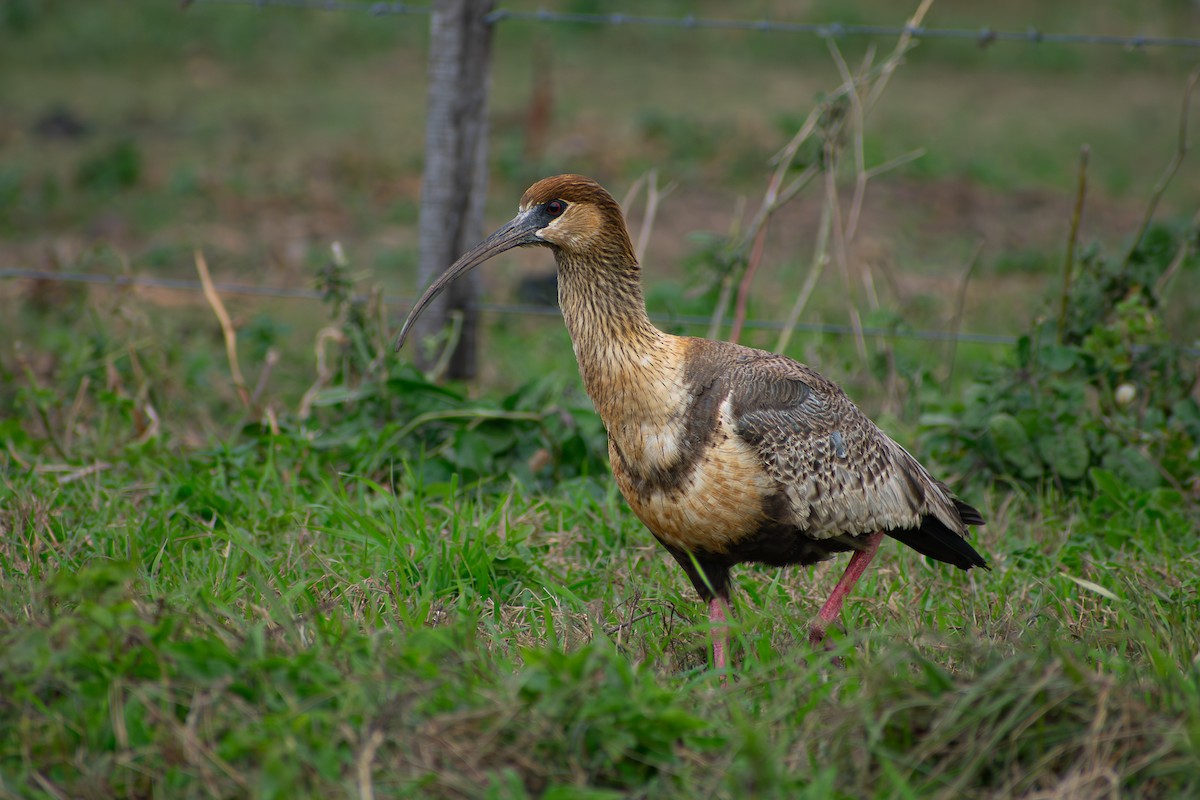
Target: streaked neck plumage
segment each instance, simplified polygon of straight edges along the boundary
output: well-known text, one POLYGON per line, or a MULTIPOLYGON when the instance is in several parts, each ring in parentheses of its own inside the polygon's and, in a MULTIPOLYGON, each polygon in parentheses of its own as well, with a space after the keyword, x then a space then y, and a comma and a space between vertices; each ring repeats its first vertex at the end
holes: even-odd
POLYGON ((585 388, 609 429, 619 420, 644 412, 654 385, 660 383, 667 367, 671 336, 657 329, 647 316, 638 266, 624 230, 624 240, 583 252, 556 249, 560 307, 571 338, 585 388))

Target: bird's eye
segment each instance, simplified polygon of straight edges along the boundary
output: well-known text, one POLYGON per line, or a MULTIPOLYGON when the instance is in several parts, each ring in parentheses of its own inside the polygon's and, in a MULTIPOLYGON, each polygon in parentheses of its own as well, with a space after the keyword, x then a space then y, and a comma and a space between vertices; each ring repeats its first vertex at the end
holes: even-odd
POLYGON ((566 203, 560 200, 553 200, 545 204, 546 213, 551 217, 559 217, 566 209, 566 203))

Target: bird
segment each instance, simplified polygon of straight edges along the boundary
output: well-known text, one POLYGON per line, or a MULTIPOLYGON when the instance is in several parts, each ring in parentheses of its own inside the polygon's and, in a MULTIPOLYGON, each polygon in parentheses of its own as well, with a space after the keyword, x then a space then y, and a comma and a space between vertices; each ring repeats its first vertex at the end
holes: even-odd
POLYGON ((900 445, 878 428, 833 381, 788 356, 728 342, 668 334, 657 328, 647 314, 639 265, 622 211, 610 193, 589 177, 566 174, 542 179, 525 190, 515 216, 446 269, 412 306, 395 345, 399 351, 421 311, 452 281, 495 256, 516 247, 538 246, 550 249, 556 260, 560 309, 571 339, 583 384, 606 428, 612 474, 630 508, 683 570, 708 610, 714 669, 728 675, 728 624, 731 611, 731 567, 752 561, 772 566, 809 565, 848 551, 852 557, 831 594, 807 628, 811 645, 820 646, 849 593, 887 536, 930 558, 964 569, 989 566, 967 540, 968 526, 985 524, 979 511, 956 497, 900 445))

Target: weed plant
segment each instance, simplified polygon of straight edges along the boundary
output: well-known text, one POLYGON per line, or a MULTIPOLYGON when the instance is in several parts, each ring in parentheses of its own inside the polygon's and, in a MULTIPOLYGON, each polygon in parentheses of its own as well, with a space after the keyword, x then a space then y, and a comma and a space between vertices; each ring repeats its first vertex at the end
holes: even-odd
POLYGON ((1028 486, 1049 482, 1061 490, 1088 492, 1116 481, 1147 490, 1165 487, 1194 496, 1200 453, 1200 404, 1196 401, 1200 375, 1196 369, 1195 343, 1175 343, 1169 337, 1162 319, 1164 276, 1184 266, 1195 267, 1194 230, 1174 231, 1156 226, 1126 260, 1104 257, 1096 248, 1088 251, 1058 315, 1040 322, 1020 339, 1008 364, 988 367, 966 391, 962 404, 944 416, 929 415, 926 443, 943 459, 986 482, 1001 480, 1028 486))

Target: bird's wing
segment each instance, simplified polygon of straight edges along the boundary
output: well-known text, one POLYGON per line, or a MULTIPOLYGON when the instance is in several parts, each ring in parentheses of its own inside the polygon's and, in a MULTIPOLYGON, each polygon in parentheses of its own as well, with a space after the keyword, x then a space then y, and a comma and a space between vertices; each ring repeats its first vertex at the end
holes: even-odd
POLYGON ((787 502, 781 504, 781 512, 813 538, 918 528, 924 516, 934 514, 957 532, 966 532, 945 490, 899 445, 889 438, 855 406, 838 386, 803 364, 779 355, 742 349, 727 372, 729 409, 735 434, 754 448, 768 474, 775 480, 787 502))

